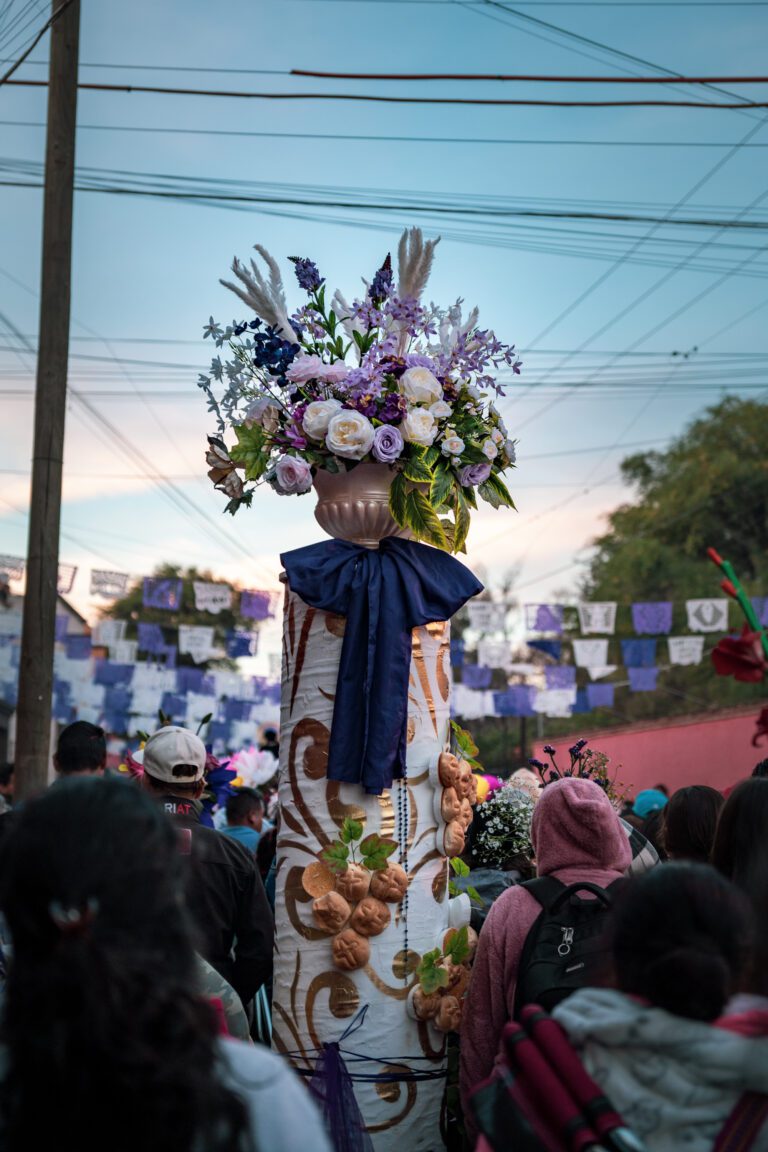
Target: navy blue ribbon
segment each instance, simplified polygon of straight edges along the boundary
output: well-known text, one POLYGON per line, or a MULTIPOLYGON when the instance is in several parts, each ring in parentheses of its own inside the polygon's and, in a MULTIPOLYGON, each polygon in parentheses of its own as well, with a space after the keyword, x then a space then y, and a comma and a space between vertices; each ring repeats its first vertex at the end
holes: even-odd
POLYGON ((473 574, 449 554, 425 545, 388 536, 375 551, 341 540, 328 540, 281 555, 291 589, 308 605, 346 617, 329 750, 328 780, 361 784, 368 794, 379 795, 405 774, 409 674, 413 627, 448 619, 469 599, 484 588, 473 574))

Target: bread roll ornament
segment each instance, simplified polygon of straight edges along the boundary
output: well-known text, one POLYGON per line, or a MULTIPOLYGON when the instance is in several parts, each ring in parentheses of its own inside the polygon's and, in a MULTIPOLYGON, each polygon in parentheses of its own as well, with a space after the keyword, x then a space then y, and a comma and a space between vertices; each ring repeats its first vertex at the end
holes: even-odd
POLYGON ((440 806, 442 819, 445 823, 449 823, 453 820, 459 819, 462 808, 462 803, 454 787, 445 787, 442 792, 440 806))
POLYGON ((465 845, 465 835, 463 826, 460 821, 454 820, 447 825, 443 834, 443 850, 445 855, 451 857, 459 856, 463 853, 465 845))
POLYGON ((446 1032, 457 1031, 460 1025, 462 1012, 459 1000, 453 995, 442 996, 438 1011, 434 1019, 434 1025, 439 1031, 446 1032))
POLYGON ((373 872, 370 879, 370 894, 378 900, 393 903, 400 903, 405 895, 408 887, 408 875, 399 864, 390 862, 385 869, 373 872))
MULTIPOLYGON (((471 767, 468 762, 461 760, 459 763, 459 778, 457 790, 460 797, 469 799, 473 786, 473 775, 471 767)), ((476 782, 474 785, 476 789, 476 782)))
POLYGON ((458 818, 466 831, 473 819, 473 811, 471 803, 467 798, 463 798, 460 803, 460 809, 458 818))
POLYGON ((336 933, 346 924, 350 917, 351 907, 345 898, 337 892, 329 892, 314 901, 312 907, 313 916, 318 926, 330 933, 336 933))
POLYGON ((356 932, 365 937, 377 936, 383 932, 390 923, 391 915, 390 910, 386 903, 369 895, 364 898, 355 908, 351 915, 350 925, 356 932))
POLYGON ((351 863, 344 872, 337 874, 335 881, 335 889, 351 904, 355 904, 367 895, 371 880, 371 873, 365 868, 360 865, 351 863))
POLYGON ((365 967, 370 958, 370 945, 367 939, 356 932, 351 928, 347 928, 335 936, 332 942, 332 949, 333 961, 336 967, 342 970, 351 971, 365 967))
POLYGON ((444 788, 454 786, 459 783, 460 775, 459 761, 456 756, 449 752, 442 752, 438 760, 438 778, 440 783, 444 788))

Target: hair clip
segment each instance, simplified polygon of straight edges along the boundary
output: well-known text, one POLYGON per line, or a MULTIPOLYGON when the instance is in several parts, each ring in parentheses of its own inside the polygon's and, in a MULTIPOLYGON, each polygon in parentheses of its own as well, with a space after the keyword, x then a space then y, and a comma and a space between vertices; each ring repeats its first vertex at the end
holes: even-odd
POLYGON ((49 914, 54 924, 64 936, 72 936, 83 935, 87 932, 94 920, 99 909, 99 903, 97 899, 90 897, 82 907, 66 907, 58 900, 51 901, 49 905, 49 914))

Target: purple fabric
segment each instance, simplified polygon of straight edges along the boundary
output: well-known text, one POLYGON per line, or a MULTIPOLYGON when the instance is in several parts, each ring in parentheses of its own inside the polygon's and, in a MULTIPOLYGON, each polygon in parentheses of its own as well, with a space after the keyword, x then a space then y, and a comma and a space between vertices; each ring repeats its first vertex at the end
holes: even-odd
POLYGON ((59 615, 57 614, 55 618, 55 642, 63 642, 67 636, 69 619, 66 615, 59 615))
POLYGON ((86 660, 90 658, 92 646, 90 636, 80 635, 73 635, 65 637, 65 649, 67 659, 74 660, 86 660))
POLYGON ((209 723, 206 740, 212 744, 221 741, 225 743, 228 741, 230 733, 230 722, 213 720, 209 723))
POLYGON ((226 648, 227 656, 233 659, 240 657, 250 656, 252 653, 252 642, 253 638, 251 632, 239 631, 228 632, 226 643, 226 648))
POLYGON ((200 687, 203 681, 204 673, 202 669, 187 667, 179 667, 176 671, 176 681, 177 691, 183 694, 188 692, 199 693, 202 691, 200 687))
POLYGON ((627 667, 630 691, 635 692, 644 692, 656 690, 657 685, 658 667, 627 667))
POLYGON ((94 682, 101 685, 112 686, 120 684, 129 685, 133 677, 134 665, 113 663, 105 659, 96 661, 94 673, 94 682))
POLYGON ((768 627, 768 597, 752 597, 751 601, 760 623, 764 627, 768 627))
POLYGON ((176 645, 164 645, 155 653, 159 657, 165 657, 164 662, 165 668, 170 670, 175 669, 176 665, 178 650, 176 645))
POLYGON ((613 708, 614 704, 615 689, 614 684, 590 684, 586 686, 586 697, 588 705, 590 709, 604 708, 613 708))
POLYGON ((543 654, 551 656, 555 660, 559 661, 562 653, 562 642, 551 640, 526 640, 526 643, 529 648, 542 652, 543 654))
POLYGON ((128 728, 128 714, 124 711, 112 711, 106 710, 104 720, 104 727, 110 734, 117 735, 126 735, 128 728))
POLYGON ((187 704, 185 696, 169 692, 164 692, 162 698, 160 706, 164 714, 174 718, 185 718, 187 704))
POLYGON ((590 711, 590 706, 588 701, 586 688, 578 688, 576 696, 576 700, 572 709, 572 714, 583 714, 590 711))
POLYGON ((165 643, 163 633, 161 628, 158 624, 139 622, 137 626, 138 632, 138 648, 142 651, 154 654, 161 653, 165 648, 165 643))
POLYGON ((532 705, 533 689, 526 685, 514 685, 501 692, 493 692, 494 711, 497 716, 531 716, 535 714, 532 705))
POLYGON ((450 662, 452 667, 461 667, 464 663, 464 643, 463 639, 451 639, 450 644, 450 662))
POLYGON ((554 665, 545 668, 545 683, 547 689, 556 689, 571 688, 576 685, 576 667, 569 665, 554 665))
POLYGON ((367 1132, 354 1092, 351 1077, 342 1057, 339 1043, 324 1043, 316 1063, 314 1072, 308 1086, 320 1111, 333 1148, 338 1152, 374 1152, 371 1137, 367 1132))
POLYGON ((280 683, 275 683, 268 686, 265 692, 265 701, 274 704, 279 705, 281 702, 281 687, 280 683))
POLYGON ((242 617, 258 620, 264 620, 274 615, 271 609, 272 595, 268 592, 253 590, 246 590, 241 593, 240 608, 240 613, 242 617))
POLYGON ((143 581, 143 603, 144 607, 168 610, 176 610, 181 606, 182 588, 182 580, 174 578, 153 578, 145 577, 143 581))
POLYGON ((105 711, 114 713, 127 712, 130 708, 132 700, 132 693, 126 688, 122 686, 106 687, 104 702, 105 711))
POLYGON ((246 721, 250 719, 251 701, 236 699, 227 699, 224 703, 224 712, 226 721, 246 721))
POLYGON ((485 666, 473 664, 464 664, 462 667, 461 682, 470 689, 483 690, 490 687, 492 676, 492 670, 485 666))
POLYGON ((525 606, 526 616, 526 625, 529 630, 539 632, 549 632, 562 633, 563 627, 563 605, 549 604, 529 604, 525 606))
POLYGON ((636 667, 650 668, 656 664, 656 651, 657 641, 653 639, 631 639, 621 641, 622 657, 623 664, 629 668, 636 667))
POLYGON ((666 601, 632 603, 632 612, 633 628, 637 634, 668 634, 672 627, 672 615, 673 607, 672 602, 666 601))

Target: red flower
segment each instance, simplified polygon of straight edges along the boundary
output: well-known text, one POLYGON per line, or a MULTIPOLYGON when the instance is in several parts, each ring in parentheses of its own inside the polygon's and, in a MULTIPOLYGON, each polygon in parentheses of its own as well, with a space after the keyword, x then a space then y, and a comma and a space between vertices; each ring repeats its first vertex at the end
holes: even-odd
POLYGON ((768 666, 762 647, 760 632, 754 632, 745 624, 739 637, 726 637, 719 641, 711 655, 716 672, 720 675, 733 675, 736 680, 744 682, 761 682, 768 666))

